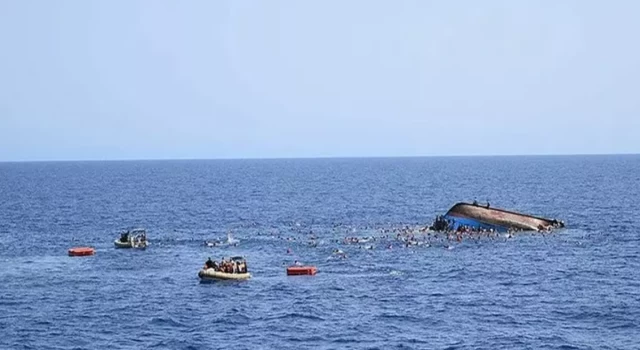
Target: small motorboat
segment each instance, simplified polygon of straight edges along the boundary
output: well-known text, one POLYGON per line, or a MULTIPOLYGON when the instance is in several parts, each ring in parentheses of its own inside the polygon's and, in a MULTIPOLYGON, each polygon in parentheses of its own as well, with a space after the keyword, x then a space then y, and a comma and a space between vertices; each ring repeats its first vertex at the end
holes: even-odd
POLYGON ((252 277, 251 275, 247 270, 246 260, 242 257, 233 257, 228 260, 224 260, 218 265, 210 259, 206 262, 205 266, 199 271, 198 276, 202 281, 229 280, 246 280, 252 277))
POLYGON ((135 229, 133 230, 128 230, 122 233, 120 238, 115 240, 114 244, 116 248, 127 248, 144 249, 148 246, 148 242, 146 238, 146 229, 135 229))

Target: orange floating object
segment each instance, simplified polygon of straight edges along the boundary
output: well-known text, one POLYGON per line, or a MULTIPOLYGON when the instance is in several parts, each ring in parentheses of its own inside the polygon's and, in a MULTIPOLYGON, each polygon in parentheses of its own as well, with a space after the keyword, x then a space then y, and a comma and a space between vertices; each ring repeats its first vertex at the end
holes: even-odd
POLYGON ((314 266, 293 266, 287 268, 287 275, 315 275, 317 272, 317 268, 314 266))
POLYGON ((95 253, 95 249, 90 247, 75 247, 68 250, 68 255, 71 256, 87 256, 94 255, 95 253))

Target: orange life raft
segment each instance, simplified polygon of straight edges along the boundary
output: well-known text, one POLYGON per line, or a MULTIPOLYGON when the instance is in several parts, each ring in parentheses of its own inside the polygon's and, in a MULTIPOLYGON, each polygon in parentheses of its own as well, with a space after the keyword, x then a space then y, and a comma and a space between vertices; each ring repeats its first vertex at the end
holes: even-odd
POLYGON ((71 256, 87 256, 94 255, 95 253, 95 249, 90 247, 75 247, 68 250, 68 255, 71 256))
POLYGON ((317 272, 317 268, 314 266, 293 266, 287 268, 287 275, 315 275, 317 272))

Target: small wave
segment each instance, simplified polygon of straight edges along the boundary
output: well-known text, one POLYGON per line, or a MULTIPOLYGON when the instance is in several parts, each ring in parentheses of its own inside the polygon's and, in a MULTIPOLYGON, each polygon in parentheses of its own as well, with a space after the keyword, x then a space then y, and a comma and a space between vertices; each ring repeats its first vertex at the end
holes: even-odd
POLYGON ((187 326, 186 325, 177 321, 176 321, 169 317, 165 318, 161 318, 155 317, 151 319, 150 324, 154 326, 164 326, 181 328, 185 328, 187 326))
POLYGON ((382 320, 399 320, 413 322, 422 322, 426 321, 424 319, 419 317, 402 314, 387 313, 383 313, 381 314, 376 316, 375 318, 382 320))
POLYGON ((298 319, 302 319, 314 321, 323 321, 326 319, 325 318, 315 315, 296 312, 292 312, 288 313, 285 313, 272 316, 264 318, 264 320, 281 320, 298 319))
POLYGON ((444 348, 444 350, 456 350, 461 349, 462 342, 458 342, 460 343, 460 346, 456 345, 450 345, 444 348))
POLYGON ((169 277, 164 277, 160 279, 160 281, 165 283, 175 285, 175 280, 173 278, 169 277))
POLYGON ((623 330, 630 329, 628 330, 637 329, 638 325, 636 323, 632 322, 628 321, 630 322, 621 322, 618 324, 611 324, 609 327, 610 329, 615 330, 623 330))
POLYGON ((326 338, 321 336, 314 335, 312 336, 306 337, 294 336, 286 338, 287 341, 296 342, 321 342, 325 340, 326 340, 326 338))
POLYGON ((579 347, 567 344, 563 344, 559 346, 558 349, 563 350, 577 350, 582 349, 579 347))
POLYGON ((24 302, 20 301, 2 300, 0 300, 0 306, 16 306, 24 304, 24 302))
POLYGON ((202 347, 198 347, 190 344, 186 344, 182 341, 174 339, 169 339, 171 340, 165 340, 152 344, 151 344, 150 348, 173 349, 199 349, 202 347))
POLYGON ((363 342, 359 339, 355 338, 353 338, 338 337, 331 340, 332 343, 344 344, 351 343, 359 343, 363 342))

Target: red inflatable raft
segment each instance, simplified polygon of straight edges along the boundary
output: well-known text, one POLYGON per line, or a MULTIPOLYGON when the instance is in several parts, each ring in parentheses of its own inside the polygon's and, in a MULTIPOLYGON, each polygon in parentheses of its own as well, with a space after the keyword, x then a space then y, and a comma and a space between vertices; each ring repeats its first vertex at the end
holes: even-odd
POLYGON ((95 253, 95 249, 90 247, 75 247, 68 250, 68 255, 71 256, 87 256, 94 255, 95 253))
POLYGON ((317 268, 313 266, 293 266, 287 268, 287 275, 315 275, 317 272, 317 268))

